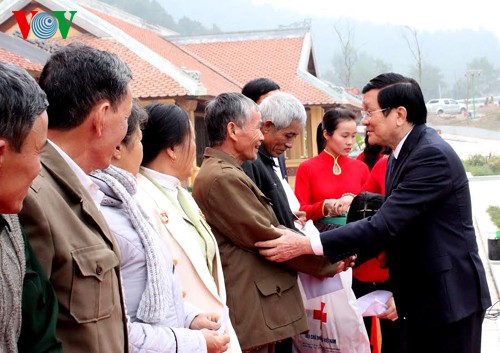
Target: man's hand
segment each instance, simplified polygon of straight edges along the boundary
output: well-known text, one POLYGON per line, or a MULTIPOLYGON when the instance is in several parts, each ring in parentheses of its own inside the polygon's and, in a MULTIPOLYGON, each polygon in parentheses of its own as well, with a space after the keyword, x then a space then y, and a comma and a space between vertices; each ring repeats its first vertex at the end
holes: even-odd
POLYGON ((386 303, 388 309, 379 315, 377 317, 381 319, 390 319, 388 320, 394 321, 398 319, 398 316, 394 298, 392 295, 386 303))
POLYGON ((194 329, 199 330, 204 329, 215 330, 215 331, 219 329, 221 325, 218 321, 219 321, 220 316, 218 314, 214 313, 202 313, 198 315, 192 320, 192 321, 190 325, 190 329, 194 329))
POLYGON ((212 331, 207 329, 202 329, 201 331, 205 338, 207 346, 207 353, 220 353, 225 352, 229 348, 229 344, 230 338, 228 334, 219 335, 216 331, 212 331))
POLYGON ((287 229, 285 229, 282 236, 278 238, 270 240, 257 242, 255 246, 262 249, 258 251, 262 256, 266 257, 267 260, 277 262, 283 262, 304 254, 313 254, 313 252, 309 238, 298 234, 287 229))
POLYGON ((353 256, 349 256, 349 257, 339 261, 336 263, 337 269, 337 273, 339 273, 355 266, 355 261, 357 257, 357 255, 351 255, 353 256))

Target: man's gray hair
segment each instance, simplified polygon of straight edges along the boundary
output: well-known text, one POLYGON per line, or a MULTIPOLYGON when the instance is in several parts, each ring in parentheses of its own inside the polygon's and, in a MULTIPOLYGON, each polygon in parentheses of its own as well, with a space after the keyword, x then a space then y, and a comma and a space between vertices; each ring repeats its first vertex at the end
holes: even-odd
POLYGON ((205 120, 210 146, 220 146, 227 137, 226 127, 229 122, 234 122, 238 127, 243 127, 251 120, 253 112, 259 110, 257 104, 245 96, 239 93, 222 93, 208 103, 205 110, 205 120))
POLYGON ((268 96, 261 102, 259 106, 263 121, 268 120, 272 122, 277 130, 283 129, 289 127, 293 121, 296 121, 302 125, 305 125, 307 116, 304 106, 296 97, 289 93, 283 92, 277 92, 268 96))
POLYGON ((47 109, 48 105, 46 95, 33 78, 29 74, 26 70, 8 63, 0 62, 0 137, 9 141, 16 152, 20 152, 25 139, 31 130, 36 119, 47 109))

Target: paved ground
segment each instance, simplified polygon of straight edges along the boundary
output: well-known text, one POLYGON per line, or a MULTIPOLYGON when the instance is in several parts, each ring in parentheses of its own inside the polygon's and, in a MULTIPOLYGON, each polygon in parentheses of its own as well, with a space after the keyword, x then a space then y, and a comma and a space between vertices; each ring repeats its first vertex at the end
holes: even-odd
POLYGON ((500 177, 480 178, 480 177, 470 179, 471 196, 472 200, 474 219, 480 252, 488 277, 488 282, 493 303, 496 303, 491 310, 492 315, 487 315, 483 324, 483 336, 482 353, 496 353, 500 352, 500 304, 499 300, 500 278, 500 261, 494 261, 487 259, 488 249, 487 239, 493 237, 497 229, 492 222, 486 210, 491 205, 500 206, 500 177), (496 193, 491 191, 497 190, 496 193))
MULTIPOLYGON (((493 237, 496 231, 496 227, 492 222, 486 210, 491 205, 500 206, 500 176, 492 177, 470 177, 470 186, 474 220, 478 241, 479 250, 487 273, 489 287, 493 303, 497 303, 491 309, 491 315, 487 315, 483 325, 483 340, 481 353, 496 353, 500 352, 500 304, 499 300, 500 284, 500 261, 495 261, 489 260, 487 256, 488 250, 487 239, 493 237)), ((448 141, 457 152, 462 159, 466 159, 469 155, 476 154, 481 154, 486 155, 490 153, 500 155, 500 140, 488 140, 476 138, 470 136, 464 137, 465 136, 450 135, 443 132, 442 137, 448 141)))

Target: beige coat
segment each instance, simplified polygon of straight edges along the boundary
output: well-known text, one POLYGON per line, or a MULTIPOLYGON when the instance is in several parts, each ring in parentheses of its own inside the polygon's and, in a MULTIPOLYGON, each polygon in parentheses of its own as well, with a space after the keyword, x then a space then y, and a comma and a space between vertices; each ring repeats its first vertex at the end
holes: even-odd
POLYGON ((128 352, 128 344, 126 318, 121 287, 119 247, 99 210, 74 173, 57 151, 50 144, 45 147, 42 157, 42 170, 30 189, 19 218, 40 263, 47 274, 55 289, 59 305, 59 314, 57 326, 57 335, 61 339, 64 351, 74 353, 87 353, 128 352))
MULTIPOLYGON (((145 211, 160 234, 171 254, 181 286, 185 300, 205 312, 215 312, 223 315, 226 305, 226 291, 218 247, 216 249, 215 258, 212 265, 216 276, 215 281, 210 273, 204 257, 197 242, 190 234, 194 230, 185 222, 191 222, 181 214, 167 197, 147 178, 138 174, 138 190, 135 198, 145 211)), ((228 352, 233 353, 241 352, 237 337, 230 321, 227 320, 231 343, 228 352)), ((192 197, 193 208, 199 209, 192 197)), ((203 221, 208 229, 211 228, 203 221)))

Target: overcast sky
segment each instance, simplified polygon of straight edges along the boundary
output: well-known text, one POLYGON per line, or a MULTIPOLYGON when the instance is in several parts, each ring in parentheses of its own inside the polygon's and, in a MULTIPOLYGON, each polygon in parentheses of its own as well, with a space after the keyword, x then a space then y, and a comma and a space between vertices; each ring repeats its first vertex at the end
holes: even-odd
POLYGON ((312 16, 327 17, 350 17, 360 20, 371 21, 378 24, 408 25, 417 29, 432 31, 438 30, 471 29, 484 29, 494 32, 500 40, 500 13, 495 0, 480 0, 468 1, 464 4, 462 2, 446 0, 359 0, 355 1, 351 0, 250 0, 256 5, 269 4, 278 9, 285 9, 294 10, 301 14, 312 16))

